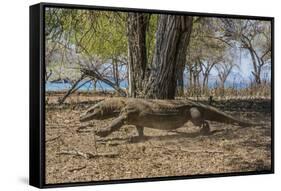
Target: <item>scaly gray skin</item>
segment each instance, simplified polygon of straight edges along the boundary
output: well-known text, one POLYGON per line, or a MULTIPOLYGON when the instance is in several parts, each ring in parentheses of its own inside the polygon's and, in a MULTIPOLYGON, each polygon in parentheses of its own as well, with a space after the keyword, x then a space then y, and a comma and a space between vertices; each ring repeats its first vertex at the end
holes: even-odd
POLYGON ((126 106, 126 101, 125 99, 117 98, 111 98, 104 100, 96 104, 92 107, 88 108, 80 117, 80 121, 83 122, 89 121, 95 119, 106 119, 111 117, 118 116, 123 108, 126 106))
POLYGON ((145 127, 164 130, 174 130, 184 125, 189 120, 196 126, 201 127, 201 133, 208 134, 210 130, 208 122, 205 120, 220 122, 230 124, 235 124, 241 126, 253 126, 262 125, 235 118, 211 106, 186 100, 161 100, 139 99, 131 99, 111 98, 102 101, 90 108, 83 114, 80 117, 80 121, 83 122, 89 121, 95 119, 104 119, 116 116, 117 118, 107 127, 96 133, 100 136, 106 136, 119 129, 126 124, 131 125, 135 125, 141 138, 143 135, 143 128, 145 127))

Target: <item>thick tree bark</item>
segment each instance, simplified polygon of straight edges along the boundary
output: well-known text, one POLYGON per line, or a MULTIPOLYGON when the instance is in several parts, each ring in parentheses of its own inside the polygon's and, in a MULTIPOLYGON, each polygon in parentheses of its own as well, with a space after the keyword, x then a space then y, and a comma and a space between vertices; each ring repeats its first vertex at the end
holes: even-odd
POLYGON ((142 94, 143 88, 143 82, 145 77, 145 73, 147 64, 146 45, 146 31, 148 23, 148 17, 146 14, 136 13, 128 13, 127 27, 128 39, 128 71, 129 93, 129 97, 134 97, 138 96, 142 94))
POLYGON ((179 68, 178 72, 177 81, 177 96, 183 96, 184 94, 184 77, 183 79, 184 73, 184 66, 180 67, 182 68, 179 68))
POLYGON ((192 17, 186 16, 164 15, 160 15, 158 23, 156 38, 156 44, 153 62, 152 66, 153 66, 149 80, 146 87, 146 97, 150 98, 165 99, 174 99, 176 92, 177 83, 177 79, 179 71, 186 60, 186 52, 190 37, 192 26, 192 17))

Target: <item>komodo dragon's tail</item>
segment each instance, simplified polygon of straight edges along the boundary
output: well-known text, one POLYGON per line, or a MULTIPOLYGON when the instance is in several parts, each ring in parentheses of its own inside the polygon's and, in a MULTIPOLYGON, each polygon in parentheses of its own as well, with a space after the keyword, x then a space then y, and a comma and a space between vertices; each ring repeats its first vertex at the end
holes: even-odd
POLYGON ((199 105, 197 107, 201 108, 203 111, 203 115, 205 120, 215 121, 224 123, 233 124, 237 124, 237 125, 245 127, 250 126, 260 126, 265 124, 260 123, 256 123, 246 120, 236 118, 219 110, 214 107, 206 105, 201 104, 199 103, 195 103, 199 105))

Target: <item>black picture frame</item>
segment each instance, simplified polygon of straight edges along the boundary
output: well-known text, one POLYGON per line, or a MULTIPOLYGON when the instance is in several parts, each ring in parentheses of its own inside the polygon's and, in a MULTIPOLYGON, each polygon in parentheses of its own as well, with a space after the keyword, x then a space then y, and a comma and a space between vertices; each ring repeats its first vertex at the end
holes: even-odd
POLYGON ((138 182, 171 180, 201 178, 221 177, 266 174, 274 173, 274 17, 265 17, 245 15, 240 15, 205 13, 160 10, 127 8, 80 5, 65 4, 45 3, 40 3, 35 5, 30 6, 30 83, 30 97, 29 101, 30 105, 29 111, 30 117, 29 142, 29 184, 39 188, 47 188, 73 186, 95 185, 104 184, 127 183, 138 182), (60 8, 78 9, 99 10, 133 12, 156 13, 182 15, 195 16, 212 17, 231 18, 244 19, 265 20, 271 22, 271 44, 272 48, 271 61, 271 82, 272 86, 271 91, 271 120, 272 124, 271 129, 271 169, 269 170, 246 172, 225 173, 215 174, 194 175, 184 176, 162 177, 152 178, 130 179, 103 181, 82 182, 72 183, 48 184, 45 183, 45 81, 44 77, 45 69, 45 28, 44 24, 45 12, 45 7, 60 8))

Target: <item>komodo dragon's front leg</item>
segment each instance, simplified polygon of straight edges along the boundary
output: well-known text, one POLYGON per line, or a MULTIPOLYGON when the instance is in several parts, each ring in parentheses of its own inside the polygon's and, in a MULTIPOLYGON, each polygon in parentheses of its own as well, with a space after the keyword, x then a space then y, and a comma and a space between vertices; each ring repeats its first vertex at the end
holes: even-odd
MULTIPOLYGON (((114 120, 112 122, 109 126, 97 132, 96 131, 96 135, 103 137, 104 137, 110 134, 115 131, 119 130, 126 122, 127 118, 127 115, 124 114, 120 116, 114 120)), ((144 136, 143 130, 144 132, 144 127, 142 126, 136 125, 136 128, 138 132, 139 138, 141 138, 141 140, 144 136)))
POLYGON ((124 124, 126 119, 127 119, 127 115, 124 114, 120 116, 114 120, 112 122, 109 126, 95 133, 99 136, 104 137, 110 134, 114 131, 116 131, 120 129, 124 124))

